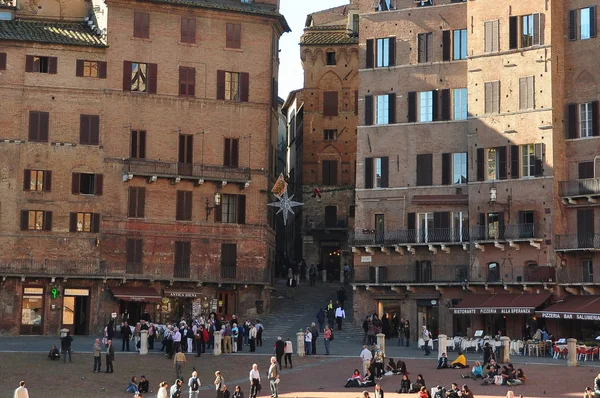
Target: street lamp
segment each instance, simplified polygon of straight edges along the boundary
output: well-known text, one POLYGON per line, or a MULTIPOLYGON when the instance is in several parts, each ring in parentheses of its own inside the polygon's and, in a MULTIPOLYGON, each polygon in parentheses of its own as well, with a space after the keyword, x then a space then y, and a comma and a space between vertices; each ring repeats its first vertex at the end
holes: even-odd
POLYGON ((206 217, 206 222, 208 222, 209 217, 213 209, 214 209, 221 204, 221 193, 219 192, 215 192, 213 202, 213 206, 210 206, 208 197, 205 199, 206 217))

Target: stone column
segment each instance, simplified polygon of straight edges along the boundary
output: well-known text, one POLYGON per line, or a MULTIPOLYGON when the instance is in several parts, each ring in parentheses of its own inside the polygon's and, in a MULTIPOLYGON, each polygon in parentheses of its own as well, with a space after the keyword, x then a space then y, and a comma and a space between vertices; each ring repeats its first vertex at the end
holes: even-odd
MULTIPOLYGON (((439 335, 438 336, 438 360, 442 355, 443 354, 447 354, 447 335, 441 334, 439 335)), ((425 343, 428 344, 428 342, 425 343)))
POLYGON ((577 344, 577 340, 573 338, 568 338, 567 341, 567 347, 568 351, 567 358, 567 366, 571 367, 573 366, 577 366, 577 350, 576 348, 577 344))
POLYGON ((381 333, 380 333, 376 335, 377 339, 377 345, 381 351, 384 355, 385 357, 385 334, 381 333))
POLYGON ((325 268, 322 272, 322 280, 323 282, 327 282, 327 271, 325 268))
POLYGON ((148 354, 148 335, 150 333, 146 330, 141 330, 140 333, 141 340, 140 341, 140 352, 139 350, 140 355, 144 355, 148 354))
POLYGON ((498 362, 500 363, 504 363, 505 364, 510 362, 510 338, 506 336, 502 336, 500 339, 501 341, 501 345, 503 348, 503 355, 498 362))
POLYGON ((217 356, 222 354, 222 336, 220 331, 215 331, 214 336, 214 344, 213 355, 217 356))
POLYGON ((297 355, 301 357, 305 356, 305 346, 304 342, 305 334, 304 332, 299 332, 295 335, 297 335, 297 355))

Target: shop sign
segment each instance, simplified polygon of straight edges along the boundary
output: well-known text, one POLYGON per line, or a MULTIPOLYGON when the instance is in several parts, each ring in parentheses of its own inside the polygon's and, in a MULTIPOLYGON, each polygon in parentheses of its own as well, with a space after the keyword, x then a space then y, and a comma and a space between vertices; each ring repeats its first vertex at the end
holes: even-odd
POLYGON ((372 256, 361 256, 361 262, 364 263, 371 263, 372 261, 372 256))
POLYGON ((600 314, 587 314, 565 313, 541 312, 541 317, 548 319, 560 319, 581 320, 585 320, 600 321, 600 314))
POLYGON ((77 289, 65 288, 64 291, 64 295, 69 296, 89 296, 89 290, 87 289, 77 289))
POLYGON ((164 292, 166 297, 177 298, 197 298, 201 296, 201 292, 189 291, 185 291, 165 290, 164 292))
POLYGON ((39 288, 25 287, 24 290, 24 294, 43 294, 43 288, 39 288))
POLYGON ((500 314, 504 315, 517 314, 532 314, 534 309, 528 308, 478 308, 466 309, 454 308, 452 310, 454 314, 500 314))

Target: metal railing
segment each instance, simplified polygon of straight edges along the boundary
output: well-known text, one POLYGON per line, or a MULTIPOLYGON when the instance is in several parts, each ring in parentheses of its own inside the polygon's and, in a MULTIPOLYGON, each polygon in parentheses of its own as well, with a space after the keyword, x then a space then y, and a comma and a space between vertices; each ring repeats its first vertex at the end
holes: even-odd
POLYGON ((349 224, 348 223, 348 217, 338 217, 334 219, 327 219, 322 218, 318 221, 307 218, 305 228, 309 230, 315 230, 338 229, 347 229, 349 224))
POLYGON ((592 233, 578 233, 572 234, 556 235, 554 246, 554 250, 595 250, 600 249, 600 234, 592 233))
POLYGON ((599 277, 590 272, 582 266, 578 267, 572 266, 567 266, 558 268, 557 277, 557 283, 591 283, 600 281, 599 277))
POLYGON ((583 179, 564 181, 560 182, 560 196, 563 197, 581 196, 590 195, 595 195, 600 194, 600 178, 589 178, 587 179, 583 179))
POLYGON ((217 165, 213 165, 191 164, 175 162, 166 162, 153 160, 135 159, 125 159, 123 162, 124 168, 122 172, 140 175, 151 176, 183 177, 223 181, 227 181, 246 182, 251 180, 251 174, 249 168, 235 168, 217 165))
POLYGON ((527 224, 511 224, 502 226, 490 225, 476 226, 472 228, 471 237, 473 241, 485 241, 508 240, 529 239, 538 238, 535 224, 529 223, 527 224))
POLYGON ((356 246, 387 245, 419 243, 447 243, 452 242, 456 243, 469 242, 470 233, 468 228, 433 228, 429 229, 396 230, 383 233, 361 230, 351 231, 350 241, 350 245, 356 246))

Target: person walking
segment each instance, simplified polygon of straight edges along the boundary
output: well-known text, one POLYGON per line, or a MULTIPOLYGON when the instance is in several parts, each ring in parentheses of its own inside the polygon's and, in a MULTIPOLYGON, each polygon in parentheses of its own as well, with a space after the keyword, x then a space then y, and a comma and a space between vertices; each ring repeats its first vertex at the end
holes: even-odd
POLYGON ((250 352, 255 352, 256 348, 256 344, 257 332, 256 328, 254 324, 252 324, 249 331, 249 338, 250 352))
POLYGON ((317 268, 315 264, 311 264, 309 270, 310 286, 314 286, 316 285, 317 273, 317 268))
POLYGON ((216 392, 216 397, 218 398, 222 398, 223 396, 224 379, 221 375, 220 371, 216 371, 215 374, 215 379, 214 383, 216 392))
POLYGON ((157 393, 157 398, 169 398, 167 389, 168 387, 168 383, 165 381, 164 381, 159 384, 159 389, 157 393))
POLYGON ((338 330, 341 331, 342 329, 342 324, 343 320, 345 317, 345 312, 340 304, 337 308, 335 313, 338 330))
POLYGON ((25 381, 20 381, 19 386, 14 392, 14 398, 29 398, 28 390, 25 386, 25 381))
POLYGON ((104 373, 113 373, 114 371, 113 365, 114 357, 114 348, 112 342, 113 341, 109 339, 107 342, 106 353, 106 372, 104 373))
POLYGON ((125 351, 125 347, 126 347, 128 352, 130 351, 130 344, 131 334, 132 336, 131 330, 127 322, 124 322, 122 326, 121 327, 121 331, 120 331, 122 342, 122 351, 125 351))
POLYGON ((286 282, 287 292, 287 297, 288 299, 292 299, 294 296, 294 292, 297 282, 296 283, 296 279, 293 275, 289 277, 288 278, 286 282))
POLYGON ((97 338, 93 346, 94 369, 93 372, 96 373, 101 372, 101 353, 102 349, 100 344, 100 340, 101 339, 97 338))
POLYGON ((363 374, 362 372, 363 377, 365 377, 367 373, 367 371, 371 365, 371 362, 373 358, 372 352, 369 350, 367 345, 364 345, 362 350, 360 354, 360 356, 362 368, 363 374))
POLYGON ((70 331, 67 331, 65 336, 61 338, 61 348, 63 359, 63 363, 66 363, 66 358, 68 352, 69 359, 69 362, 72 362, 72 349, 71 347, 73 339, 70 335, 70 331))
POLYGON ((201 383, 197 373, 196 371, 193 371, 191 377, 188 382, 189 390, 189 398, 198 398, 199 396, 199 388, 201 387, 201 383))
POLYGON ((257 364, 253 364, 251 369, 249 373, 250 387, 250 398, 256 398, 261 389, 261 384, 260 373, 258 369, 258 365, 257 364))
POLYGON ((282 365, 282 361, 285 349, 285 344, 280 336, 278 336, 274 346, 274 349, 278 364, 279 364, 280 370, 282 365))
POLYGON ((271 393, 271 398, 278 398, 278 385, 280 381, 279 371, 278 368, 277 361, 276 357, 271 357, 271 364, 269 368, 268 375, 271 393))
POLYGON ((431 348, 429 345, 429 343, 431 339, 431 334, 427 329, 427 328, 424 324, 422 327, 422 338, 424 342, 425 350, 425 356, 429 356, 431 353, 431 348))
POLYGON ((370 320, 370 316, 366 316, 365 320, 363 321, 362 328, 364 332, 362 342, 363 345, 367 344, 369 327, 370 320))
POLYGON ((289 337, 286 339, 284 351, 285 353, 285 365, 286 369, 289 361, 290 367, 290 369, 293 368, 292 360, 293 348, 292 342, 290 338, 289 337))
POLYGON ((261 323, 257 318, 256 323, 256 332, 257 330, 256 339, 256 345, 258 346, 262 346, 263 344, 263 337, 264 327, 261 323))
POLYGON ((182 379, 183 375, 183 369, 186 365, 186 359, 185 355, 180 348, 175 355, 173 361, 173 367, 175 368, 176 372, 176 378, 178 379, 182 379))
POLYGON ((182 336, 180 331, 178 327, 174 327, 173 340, 173 344, 171 350, 171 354, 168 358, 172 358, 173 354, 178 352, 181 346, 182 336))
POLYGON ((317 341, 319 335, 319 331, 314 322, 311 325, 312 342, 311 347, 311 355, 316 355, 317 341))
POLYGON ((171 398, 180 398, 181 396, 181 390, 182 380, 180 379, 176 379, 169 392, 170 395, 168 396, 171 398))
POLYGON ((335 313, 333 302, 334 301, 330 300, 327 306, 326 310, 327 318, 327 322, 331 330, 334 327, 335 313))
POLYGON ((333 338, 333 334, 331 330, 328 326, 326 326, 324 332, 324 341, 326 353, 325 355, 330 355, 330 347, 331 341, 333 338))
POLYGON ((311 329, 307 327, 306 329, 305 336, 305 355, 311 355, 312 351, 312 336, 311 329))
POLYGON ((325 312, 321 307, 316 315, 317 321, 319 325, 319 331, 323 331, 324 329, 326 314, 325 312))
POLYGON ((344 285, 341 285, 338 290, 337 293, 337 298, 339 303, 342 308, 344 307, 344 304, 347 297, 346 292, 343 286, 344 285))

